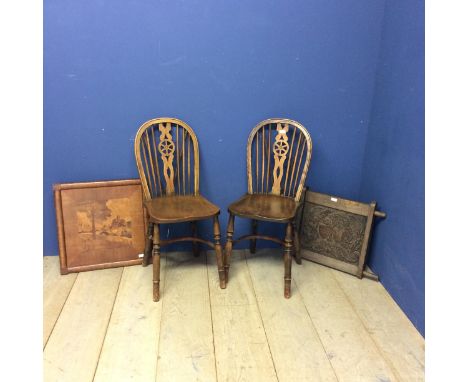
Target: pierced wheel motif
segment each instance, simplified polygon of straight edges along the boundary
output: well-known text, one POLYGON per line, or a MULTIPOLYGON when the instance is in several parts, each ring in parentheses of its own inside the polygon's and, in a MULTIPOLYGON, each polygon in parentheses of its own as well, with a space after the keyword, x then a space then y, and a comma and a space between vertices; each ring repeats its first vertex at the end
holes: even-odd
POLYGON ((174 144, 172 141, 166 140, 164 140, 159 143, 158 148, 161 154, 166 156, 170 156, 174 152, 175 148, 174 144))
POLYGON ((287 154, 289 148, 289 144, 286 142, 282 140, 280 141, 276 141, 274 144, 274 152, 279 156, 283 156, 287 154))

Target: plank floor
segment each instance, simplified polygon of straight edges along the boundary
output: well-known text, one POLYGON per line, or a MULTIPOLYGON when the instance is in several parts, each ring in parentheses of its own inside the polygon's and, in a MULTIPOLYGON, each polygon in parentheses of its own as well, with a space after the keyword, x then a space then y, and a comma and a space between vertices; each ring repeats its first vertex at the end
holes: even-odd
POLYGON ((260 250, 254 255, 239 249, 232 256, 228 287, 223 291, 219 287, 214 251, 203 252, 198 258, 185 252, 163 254, 161 261, 161 300, 157 304, 152 301, 151 267, 136 266, 103 270, 60 276, 58 257, 44 257, 44 328, 43 332, 44 381, 164 381, 244 381, 249 382, 288 381, 424 381, 424 340, 380 283, 365 279, 359 280, 352 276, 306 261, 301 265, 293 264, 292 298, 288 300, 283 298, 283 262, 280 250, 260 250))

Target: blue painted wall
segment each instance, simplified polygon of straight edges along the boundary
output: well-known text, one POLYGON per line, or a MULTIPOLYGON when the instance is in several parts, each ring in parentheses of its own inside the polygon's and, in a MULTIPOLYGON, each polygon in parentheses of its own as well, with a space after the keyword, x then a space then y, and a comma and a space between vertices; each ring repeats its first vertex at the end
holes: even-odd
MULTIPOLYGON (((315 189, 354 197, 358 196, 378 51, 384 1, 343 2, 339 1, 223 1, 215 0, 193 1, 93 1, 45 0, 44 5, 44 255, 58 254, 52 192, 52 183, 138 177, 133 155, 133 138, 140 123, 157 116, 174 116, 186 121, 197 131, 201 149, 201 191, 222 208, 221 224, 225 230, 227 205, 246 191, 245 150, 248 134, 257 122, 269 117, 281 116, 298 120, 308 128, 315 142, 309 182, 315 189)), ((236 224, 237 233, 245 231, 246 225, 236 224)))
MULTIPOLYGON (((58 253, 52 191, 52 183, 130 178, 138 177, 133 155, 133 141, 137 128, 145 121, 156 116, 173 116, 188 122, 197 132, 201 149, 201 192, 222 208, 221 223, 225 231, 228 204, 246 191, 245 150, 248 133, 258 121, 271 117, 285 117, 297 120, 306 126, 314 139, 314 151, 307 184, 314 190, 367 201, 375 198, 390 217, 377 227, 371 263, 382 276, 384 282, 413 320, 420 305, 401 303, 403 291, 396 286, 402 280, 402 288, 408 288, 408 280, 414 280, 407 302, 421 298, 419 282, 404 273, 414 269, 409 253, 421 253, 412 233, 401 236, 403 230, 392 226, 402 220, 419 219, 419 214, 398 206, 398 197, 405 206, 410 202, 403 190, 415 175, 394 175, 404 167, 419 172, 418 164, 411 162, 413 158, 403 152, 415 137, 417 105, 407 105, 392 98, 420 96, 419 88, 412 93, 405 92, 413 74, 404 72, 405 54, 410 54, 421 37, 411 28, 416 21, 388 4, 384 20, 385 0, 346 2, 337 0, 297 1, 222 1, 218 0, 190 1, 94 1, 44 0, 44 256, 58 253), (396 164, 376 155, 374 147, 387 145, 387 138, 396 164), (391 88, 390 79, 395 75, 402 78, 401 84, 391 88), (395 138, 397 121, 400 131, 407 135, 407 140, 395 138), (396 237, 414 248, 414 252, 406 244, 390 243, 396 237), (395 179, 405 186, 398 192, 395 179), (414 35, 405 37, 399 27, 414 35), (402 115, 400 108, 414 108, 402 115), (383 184, 392 186, 387 192, 383 184), (388 116, 394 123, 386 122, 388 116)), ((236 225, 237 234, 245 233, 248 227, 240 219, 236 225)), ((211 235, 209 224, 204 224, 203 234, 211 235)))
POLYGON ((387 219, 378 224, 375 231, 370 260, 370 267, 379 274, 384 285, 422 334, 425 332, 424 306, 424 271, 425 267, 424 226, 424 51, 424 1, 387 1, 383 23, 382 38, 371 117, 369 127, 361 188, 361 199, 366 200, 375 199, 388 215, 387 219))

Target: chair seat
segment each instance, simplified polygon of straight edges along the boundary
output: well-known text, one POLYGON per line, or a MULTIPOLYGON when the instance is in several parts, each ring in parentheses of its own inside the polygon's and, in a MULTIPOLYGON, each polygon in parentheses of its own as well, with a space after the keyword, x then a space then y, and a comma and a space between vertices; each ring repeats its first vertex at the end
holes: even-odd
POLYGON ((157 223, 172 223, 192 221, 206 219, 217 215, 220 211, 218 207, 210 202, 202 196, 198 195, 179 195, 175 196, 170 196, 158 197, 148 201, 144 202, 146 208, 150 217, 150 221, 157 223))
POLYGON ((284 222, 289 221, 295 217, 299 203, 292 198, 268 194, 247 194, 229 206, 229 211, 235 215, 249 218, 257 220, 276 221, 284 222))

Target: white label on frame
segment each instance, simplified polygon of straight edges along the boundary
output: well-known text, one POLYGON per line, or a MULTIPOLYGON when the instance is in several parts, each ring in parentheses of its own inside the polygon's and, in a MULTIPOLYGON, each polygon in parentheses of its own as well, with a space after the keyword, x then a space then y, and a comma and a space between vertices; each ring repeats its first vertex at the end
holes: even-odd
POLYGON ((331 197, 331 201, 333 202, 337 202, 339 200, 337 198, 333 197, 331 197))
POLYGON ((138 254, 138 258, 143 258, 144 256, 144 254, 142 253, 140 254, 138 254))

